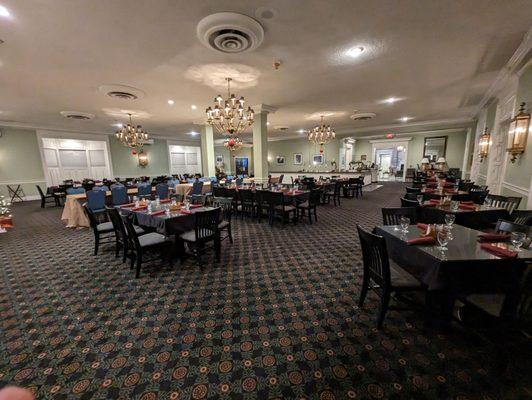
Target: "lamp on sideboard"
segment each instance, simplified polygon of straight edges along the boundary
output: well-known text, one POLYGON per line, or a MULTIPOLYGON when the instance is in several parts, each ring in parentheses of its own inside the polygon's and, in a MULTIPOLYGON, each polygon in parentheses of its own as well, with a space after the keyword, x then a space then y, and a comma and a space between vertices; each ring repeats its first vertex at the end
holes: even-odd
POLYGON ((428 165, 430 164, 430 160, 426 157, 424 157, 421 161, 421 169, 424 171, 428 169, 428 165))
POLYGON ((436 164, 443 172, 446 162, 446 161, 445 157, 439 157, 436 162, 436 164))

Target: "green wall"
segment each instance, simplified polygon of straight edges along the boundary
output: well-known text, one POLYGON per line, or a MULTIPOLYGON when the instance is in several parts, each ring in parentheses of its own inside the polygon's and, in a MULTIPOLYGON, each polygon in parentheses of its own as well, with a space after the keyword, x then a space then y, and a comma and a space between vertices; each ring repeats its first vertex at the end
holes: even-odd
POLYGON ((34 185, 39 184, 44 189, 46 188, 37 138, 35 130, 4 127, 0 127, 2 134, 0 138, 0 193, 7 196, 7 189, 6 184, 12 184, 8 182, 21 183, 25 193, 28 196, 39 195, 34 185))
MULTIPOLYGON (((497 105, 497 102, 494 102, 488 106, 486 113, 486 126, 490 132, 494 128, 497 105)), ((477 183, 482 185, 486 183, 486 179, 488 168, 488 164, 487 160, 480 163, 479 170, 479 174, 483 176, 478 176, 477 183)))
MULTIPOLYGON (((312 144, 305 138, 295 139, 268 142, 268 163, 270 172, 295 172, 309 168, 309 163, 314 154, 319 154, 319 146, 312 144), (303 165, 293 165, 294 153, 301 153, 303 157, 303 165), (279 154, 285 157, 285 165, 279 165, 276 162, 276 158, 279 154)), ((330 170, 330 160, 336 161, 338 169, 339 159, 339 151, 340 141, 337 139, 324 146, 324 151, 326 166, 323 166, 323 170, 330 170)))
POLYGON ((130 149, 124 146, 112 137, 109 143, 114 176, 122 178, 129 177, 134 177, 146 175, 151 177, 161 175, 167 175, 169 171, 168 149, 167 140, 161 139, 154 139, 154 144, 150 145, 144 146, 144 151, 148 156, 148 165, 144 167, 139 166, 137 156, 133 156, 130 149))

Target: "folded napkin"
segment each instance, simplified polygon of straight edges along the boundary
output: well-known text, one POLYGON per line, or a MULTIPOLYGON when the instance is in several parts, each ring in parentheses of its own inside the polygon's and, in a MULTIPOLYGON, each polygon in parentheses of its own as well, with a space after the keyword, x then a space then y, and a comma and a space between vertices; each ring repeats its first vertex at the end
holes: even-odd
POLYGON ((470 205, 474 205, 474 202, 472 201, 460 201, 460 204, 470 205))
POLYGON ((422 230, 425 231, 427 230, 428 226, 428 224, 421 223, 417 223, 417 227, 422 230))
POLYGON ((138 206, 140 207, 133 208, 132 211, 140 211, 145 210, 149 207, 145 206, 138 206))
POLYGON ((434 205, 438 205, 440 204, 440 200, 438 199, 429 199, 428 203, 434 205))
POLYGON ((183 209, 182 208, 179 212, 182 214, 192 214, 193 212, 189 210, 183 209))
POLYGON ((431 188, 426 188, 425 191, 425 193, 434 193, 435 191, 435 189, 431 188))
POLYGON ((511 235, 507 234, 486 233, 482 233, 478 235, 478 240, 481 242, 498 242, 505 241, 509 239, 511 235))
POLYGON ((134 207, 135 205, 135 203, 127 203, 129 204, 124 204, 120 205, 120 208, 127 208, 134 207))
POLYGON ((3 228, 13 228, 13 223, 12 218, 6 217, 2 218, 0 218, 0 227, 3 228))
POLYGON ((192 209, 203 207, 201 204, 191 204, 190 207, 192 209))
POLYGON ((163 215, 165 212, 165 210, 160 210, 158 211, 153 212, 149 215, 154 216, 163 215))
POLYGON ((480 246, 483 250, 487 251, 492 254, 502 258, 514 258, 518 256, 517 252, 511 251, 488 243, 484 243, 480 246))
POLYGON ((426 244, 435 244, 436 242, 435 238, 434 238, 430 236, 424 236, 426 237, 422 237, 411 239, 407 241, 406 240, 407 245, 426 244))
POLYGON ((161 205, 162 204, 169 203, 171 202, 171 199, 163 199, 165 200, 160 200, 161 205))
POLYGON ((460 204, 458 208, 463 210, 467 210, 474 211, 476 210, 476 206, 474 205, 464 204, 460 204))

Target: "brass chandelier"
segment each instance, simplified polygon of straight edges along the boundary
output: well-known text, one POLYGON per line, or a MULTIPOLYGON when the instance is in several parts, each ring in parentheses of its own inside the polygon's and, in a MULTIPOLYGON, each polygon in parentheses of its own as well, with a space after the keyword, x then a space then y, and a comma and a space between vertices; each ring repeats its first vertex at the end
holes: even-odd
POLYGON ((329 125, 324 125, 324 117, 322 114, 320 124, 312 129, 308 134, 308 140, 313 143, 320 146, 320 153, 324 152, 323 146, 335 139, 335 132, 333 128, 329 125))
POLYGON ((228 77, 226 79, 228 87, 228 98, 224 101, 220 94, 214 98, 214 108, 209 107, 206 109, 207 123, 213 126, 220 134, 231 135, 240 135, 247 126, 251 126, 254 121, 254 111, 249 107, 244 111, 244 97, 237 99, 235 95, 230 93, 230 83, 233 79, 228 77))
POLYGON ((140 124, 135 127, 132 122, 132 115, 128 113, 129 117, 129 124, 123 124, 122 127, 117 130, 115 134, 116 138, 124 145, 131 148, 136 149, 141 149, 144 141, 148 140, 148 132, 144 131, 140 124))

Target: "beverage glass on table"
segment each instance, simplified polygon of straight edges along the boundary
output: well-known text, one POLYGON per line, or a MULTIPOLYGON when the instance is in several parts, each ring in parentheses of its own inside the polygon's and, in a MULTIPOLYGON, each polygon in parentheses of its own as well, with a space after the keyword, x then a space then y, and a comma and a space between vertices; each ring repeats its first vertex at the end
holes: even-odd
POLYGON ((439 249, 442 251, 448 250, 447 245, 449 241, 449 232, 447 228, 443 226, 441 226, 439 230, 437 232, 437 238, 439 245, 440 243, 439 249))
POLYGON ((423 202, 423 195, 417 195, 416 197, 419 204, 421 205, 423 202))
POLYGON ((452 200, 450 203, 450 207, 451 211, 457 211, 459 208, 459 201, 452 200))
POLYGON ((453 224, 455 221, 455 215, 453 214, 446 214, 445 217, 445 222, 449 230, 453 228, 453 224))
POLYGON ((521 247, 526 239, 526 235, 524 233, 520 232, 512 232, 511 235, 511 241, 513 245, 516 252, 518 252, 522 251, 521 247))
POLYGON ((408 232, 408 228, 410 223, 410 219, 408 217, 402 216, 400 218, 400 223, 401 229, 403 233, 407 233, 408 232))

